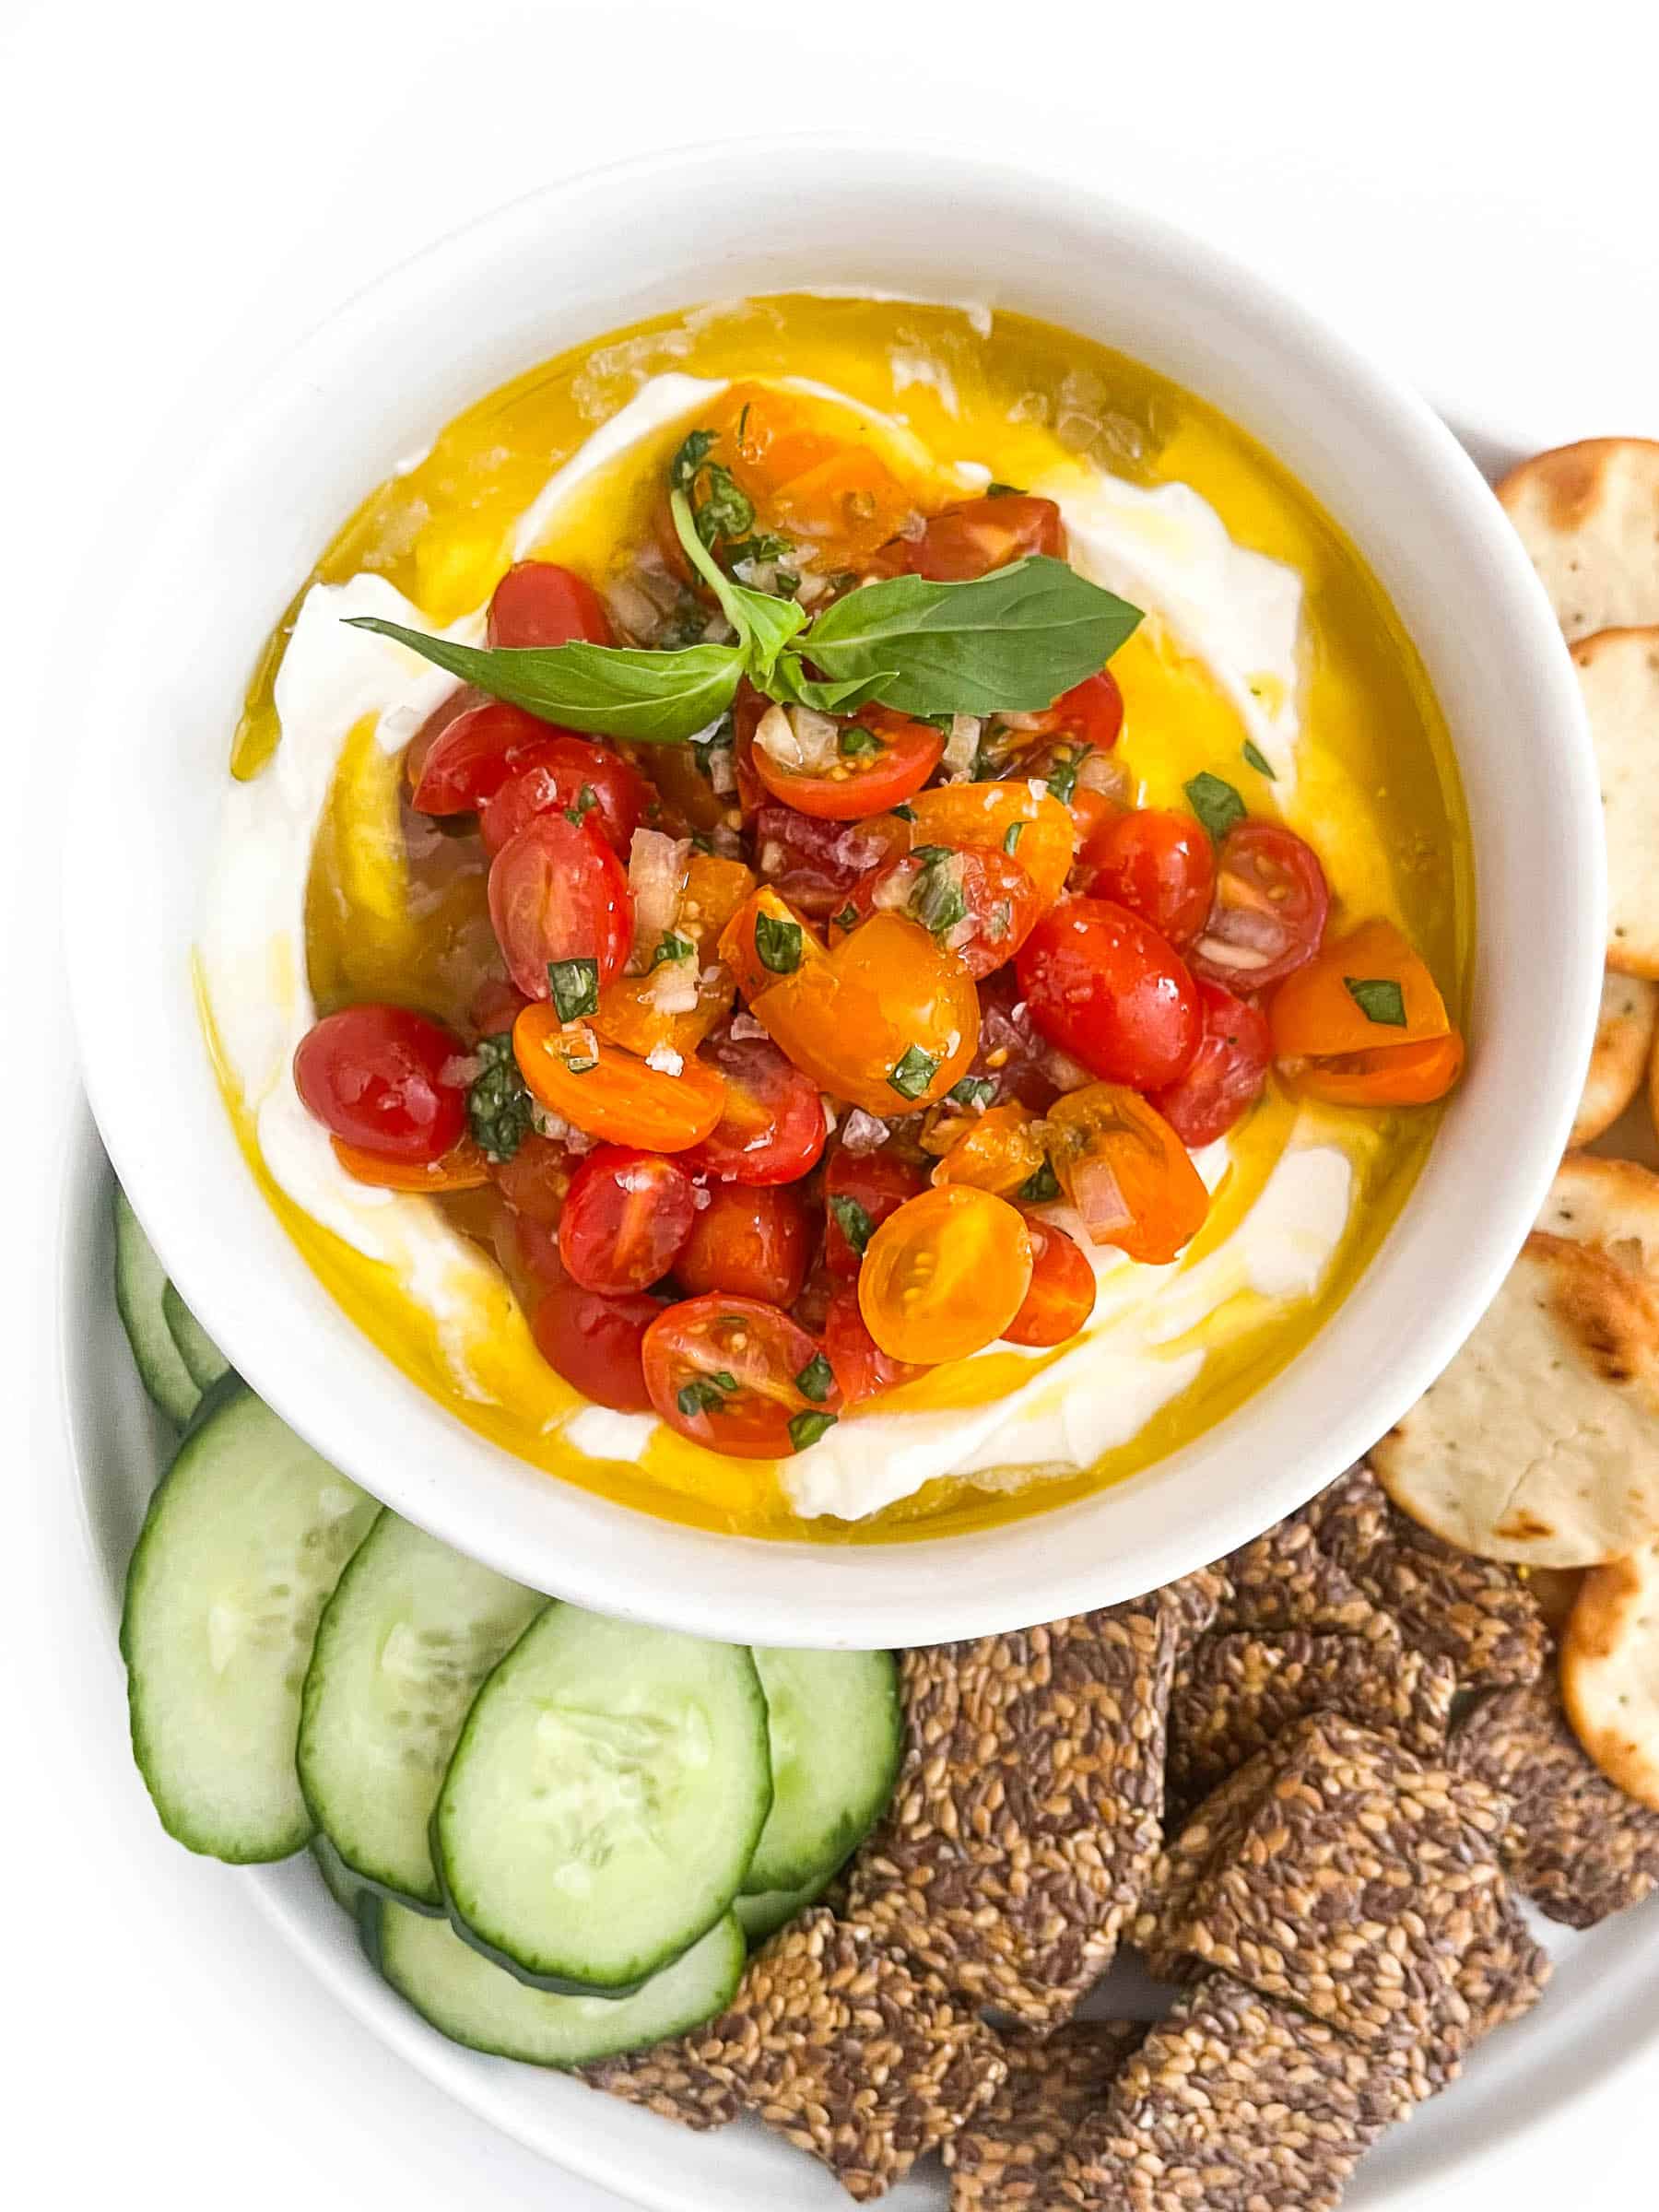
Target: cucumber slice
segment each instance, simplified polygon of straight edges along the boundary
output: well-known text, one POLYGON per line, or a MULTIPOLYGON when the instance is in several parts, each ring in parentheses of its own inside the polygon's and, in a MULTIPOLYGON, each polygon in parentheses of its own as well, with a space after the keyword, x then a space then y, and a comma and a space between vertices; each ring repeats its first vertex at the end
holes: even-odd
POLYGON ((530 1627, 481 1688, 462 1732, 433 1816, 433 1854, 452 1920, 488 1956, 531 1982, 563 1992, 630 1991, 680 1956, 728 1912, 767 1816, 771 1794, 765 1702, 750 1653, 554 1604, 530 1627))
POLYGON ((335 1900, 354 1919, 359 1918, 364 1898, 371 1893, 340 1857, 324 1833, 320 1832, 312 1838, 310 1847, 324 1883, 335 1900))
POLYGON ((902 1747, 902 1716, 897 1667, 889 1652, 837 1653, 763 1648, 753 1653, 767 1700, 774 1794, 772 1808, 744 1883, 745 1891, 796 1890, 828 1879, 860 1842, 890 1798, 902 1747))
POLYGON ((205 1394, 229 1372, 229 1363, 190 1311, 171 1281, 165 1284, 162 1294, 162 1311, 165 1323, 187 1371, 199 1391, 205 1394))
POLYGON ((470 1560, 386 1511, 355 1554, 324 1611, 306 1679, 298 1746, 299 1780, 312 1814, 355 1875, 432 1912, 444 1911, 428 1841, 430 1818, 455 1742, 477 1688, 548 1600, 470 1560))
POLYGON ((121 1633, 135 1759, 166 1830, 190 1849, 236 1864, 284 1858, 305 1844, 313 1830, 294 1766, 301 1690, 321 1607, 378 1511, 376 1503, 318 1456, 247 1390, 227 1383, 224 1395, 185 1439, 153 1500, 129 1568, 121 1633))
POLYGON ((166 1275, 124 1192, 116 1185, 113 1201, 115 1253, 114 1276, 116 1303, 144 1389, 162 1412, 181 1429, 188 1422, 201 1397, 202 1389, 186 1364, 166 1320, 162 1300, 169 1287, 166 1275))
POLYGON ((829 1877, 793 1890, 771 1890, 751 1894, 739 1893, 732 1908, 750 1945, 757 1946, 796 1917, 822 1895, 832 1877, 829 1877))
POLYGON ((542 2065, 566 2068, 644 2047, 681 2033, 725 2009, 736 1989, 747 1958, 743 1935, 734 1916, 727 1914, 680 1957, 629 1997, 558 1994, 530 1987, 488 1961, 448 1925, 382 1898, 366 1909, 363 1923, 371 1958, 389 1983, 425 2019, 452 2040, 483 2052, 542 2065))

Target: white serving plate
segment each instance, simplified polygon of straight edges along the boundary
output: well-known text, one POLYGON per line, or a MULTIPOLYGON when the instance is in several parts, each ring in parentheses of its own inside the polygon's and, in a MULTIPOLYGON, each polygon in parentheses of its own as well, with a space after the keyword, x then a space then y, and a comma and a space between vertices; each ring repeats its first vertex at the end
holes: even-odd
MULTIPOLYGON (((547 2159, 655 2212, 843 2212, 850 2201, 818 2163, 748 2123, 698 2136, 545 2070, 485 2057, 448 2042, 403 2004, 367 1964, 351 1923, 330 1898, 308 1853, 284 1864, 241 1876, 265 1913, 334 1995, 429 2081, 547 2159)), ((1659 2049, 1659 1898, 1581 1936, 1535 1919, 1557 1961, 1556 1977, 1540 2007, 1480 2048, 1461 2082, 1387 2138, 1362 2168, 1347 2202, 1357 2212, 1399 2212, 1455 2202, 1451 2190, 1490 2149, 1565 2124, 1574 2101, 1659 2049)), ((108 1600, 106 1627, 112 1635, 127 1559, 148 1497, 171 1447, 134 1371, 113 1301, 110 1169, 85 1112, 65 1195, 56 1283, 72 1445, 91 1548, 108 1600)), ((933 2162, 884 2200, 896 2212, 942 2212, 947 2189, 933 2162)), ((1100 2010, 1152 2011, 1150 1987, 1126 1968, 1112 1975, 1100 2010)))

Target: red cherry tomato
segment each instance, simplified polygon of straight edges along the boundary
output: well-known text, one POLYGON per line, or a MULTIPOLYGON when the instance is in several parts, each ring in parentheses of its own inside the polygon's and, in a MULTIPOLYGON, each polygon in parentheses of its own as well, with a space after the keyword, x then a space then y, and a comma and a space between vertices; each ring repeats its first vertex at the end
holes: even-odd
POLYGON ((465 1086, 446 1074, 446 1069, 460 1061, 464 1048, 449 1031, 425 1016, 390 1005, 365 1004, 327 1015, 314 1024, 295 1051, 295 1084, 308 1111, 343 1142, 380 1159, 421 1164, 438 1160, 460 1140, 466 1128, 465 1086))
POLYGON ((1319 947, 1329 910, 1329 890, 1320 860, 1306 841, 1276 823, 1249 819, 1229 832, 1218 854, 1216 896, 1202 933, 1190 948, 1190 962, 1195 974, 1236 991, 1257 992, 1276 983, 1309 960, 1319 947))
POLYGON ((1173 945, 1181 947, 1198 933, 1210 911, 1216 877, 1215 846, 1202 826, 1193 817, 1161 809, 1138 809, 1111 818, 1091 836, 1081 855, 1082 864, 1094 871, 1088 887, 1091 896, 1115 902, 1147 922, 1173 945))
POLYGON ((974 499, 953 504, 929 519, 922 536, 909 545, 904 559, 911 571, 934 582, 970 581, 1036 553, 1065 558, 1065 537, 1058 506, 1050 500, 1022 493, 974 499))
POLYGON ((682 1435, 724 1453, 747 1457, 787 1456, 807 1439, 791 1425, 804 1420, 804 1429, 817 1429, 818 1418, 840 1411, 840 1394, 814 1340, 785 1313, 768 1302, 712 1292, 664 1309, 646 1333, 642 1350, 646 1383, 658 1416, 682 1435))
POLYGON ((925 1171, 888 1150, 855 1155, 841 1147, 831 1156, 825 1172, 826 1231, 825 1255, 830 1273, 843 1278, 857 1277, 871 1233, 898 1207, 927 1187, 925 1171))
POLYGON ((1175 1083, 1149 1094, 1149 1103, 1165 1118, 1186 1147, 1197 1149, 1216 1140, 1235 1124, 1261 1095, 1272 1053, 1270 1026, 1260 1009, 1220 985, 1201 979, 1198 985, 1203 1013, 1203 1037, 1192 1064, 1175 1083))
POLYGON ((603 602, 589 582, 559 564, 533 559, 516 564, 502 577, 492 596, 488 618, 488 643, 492 647, 549 647, 580 641, 606 645, 613 642, 612 626, 603 602))
POLYGON ((695 1186, 678 1161, 663 1155, 618 1146, 602 1146, 583 1159, 572 1176, 559 1221, 559 1255, 573 1280, 585 1288, 609 1295, 643 1289, 662 1277, 674 1265, 690 1235, 697 1210, 695 1186))
POLYGON ((1097 1287, 1093 1270, 1078 1244, 1064 1231, 1027 1215, 1026 1224, 1032 1252, 1032 1275, 1026 1299, 1003 1335, 1007 1342, 1044 1347, 1064 1343, 1078 1333, 1094 1311, 1097 1287))
POLYGON ((785 767, 758 744, 751 748, 750 764, 762 787, 775 798, 809 816, 839 821, 860 820, 903 803, 925 784, 942 755, 945 738, 935 726, 876 708, 844 724, 839 741, 842 758, 826 773, 807 773, 785 767))
POLYGON ((643 1371, 642 1345, 649 1328, 665 1311, 660 1301, 641 1293, 606 1297, 570 1283, 550 1288, 535 1306, 531 1329, 541 1356, 569 1382, 591 1401, 623 1412, 650 1412, 652 1404, 643 1371))
POLYGON ((794 909, 812 919, 822 919, 841 907, 859 880, 888 860, 908 850, 912 841, 911 826, 902 818, 887 813, 855 824, 817 819, 788 806, 771 802, 758 808, 752 823, 757 871, 794 909))
POLYGON ((824 1347, 846 1406, 857 1404, 928 1371, 925 1367, 892 1358, 876 1344, 862 1315, 856 1289, 851 1286, 836 1289, 830 1298, 824 1327, 824 1347))
POLYGON ((532 1132, 524 1136, 513 1155, 496 1165, 493 1177, 503 1198, 520 1214, 547 1229, 558 1229, 576 1162, 562 1145, 532 1132))
POLYGON ((815 1085, 768 1039, 724 1037, 708 1041, 700 1053, 726 1080, 725 1102, 721 1119, 710 1135, 682 1157, 687 1168, 728 1182, 754 1186, 790 1182, 809 1171, 825 1148, 826 1126, 821 1097, 815 1085))
POLYGON ((434 817, 470 812, 482 808, 513 773, 518 763, 552 735, 548 724, 502 700, 487 700, 467 710, 448 724, 428 750, 410 802, 418 811, 434 817))
POLYGON ((782 1307, 793 1306, 804 1285, 812 1245, 812 1227, 805 1202, 796 1191, 778 1186, 752 1188, 724 1182, 705 1192, 708 1202, 696 1214, 688 1240, 675 1264, 675 1277, 689 1295, 717 1292, 757 1299, 782 1307))
POLYGON ((535 817, 505 845, 492 862, 488 881, 490 919, 514 983, 533 1001, 549 999, 548 963, 570 959, 594 959, 600 985, 622 971, 631 946, 634 924, 627 877, 615 853, 585 826, 574 825, 559 813, 535 817))
POLYGON ((486 850, 492 857, 535 817, 552 812, 573 813, 620 854, 627 855, 634 830, 645 812, 650 795, 643 778, 612 748, 571 734, 544 729, 540 742, 518 754, 507 778, 483 806, 480 827, 486 850))
POLYGON ((831 916, 831 928, 845 934, 877 911, 897 911, 928 928, 941 946, 955 954, 976 980, 988 975, 1014 955, 1038 918, 1040 900, 1036 884, 1016 859, 993 848, 971 848, 953 852, 942 847, 924 847, 872 872, 854 887, 844 905, 831 916))
POLYGON ((570 1279, 559 1253, 557 1230, 504 1203, 499 1204, 489 1237, 498 1260, 525 1311, 532 1312, 545 1290, 569 1285, 570 1279))
POLYGON ((1102 670, 1065 692, 1047 712, 1056 733, 1065 733, 1091 748, 1106 751, 1115 746, 1122 730, 1124 715, 1124 704, 1120 687, 1110 670, 1102 670))
POLYGON ((1050 1041, 1101 1079, 1141 1089, 1160 1088, 1176 1080, 1192 1062, 1203 1030, 1197 987, 1178 953, 1151 925, 1120 906, 1090 897, 1065 899, 1042 916, 1017 957, 1017 972, 1037 1027, 1050 1041))

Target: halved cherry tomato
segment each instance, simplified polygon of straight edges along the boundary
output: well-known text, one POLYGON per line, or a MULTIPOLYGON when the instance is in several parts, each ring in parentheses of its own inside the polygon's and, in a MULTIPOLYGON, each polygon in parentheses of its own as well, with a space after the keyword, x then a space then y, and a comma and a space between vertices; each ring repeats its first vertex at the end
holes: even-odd
POLYGON ((404 754, 403 768, 405 781, 411 794, 418 786, 424 772, 426 762, 438 741, 453 723, 480 703, 482 696, 473 687, 464 684, 458 686, 434 709, 411 739, 404 754))
POLYGON ((563 1145, 532 1131, 524 1135, 513 1154, 497 1164, 493 1175, 503 1198, 519 1213, 547 1228, 557 1230, 576 1162, 563 1145))
POLYGON ((507 777, 483 805, 480 828, 486 850, 493 858, 531 819, 547 813, 573 814, 620 855, 627 855, 634 830, 648 808, 650 794, 642 777, 613 749, 572 734, 548 731, 544 727, 541 740, 516 755, 507 777))
POLYGON ((938 728, 879 708, 872 708, 841 726, 837 764, 824 772, 808 772, 785 766, 757 742, 751 755, 752 768, 764 788, 778 800, 808 816, 841 821, 860 820, 901 804, 922 789, 942 756, 945 739, 938 728))
POLYGON ((721 934, 756 886, 755 873, 742 861, 694 851, 688 859, 679 913, 674 925, 678 934, 691 937, 700 947, 716 945, 721 934))
POLYGON ((666 1048, 685 1059, 695 1053, 731 1009, 735 997, 735 982, 724 967, 712 962, 697 970, 694 1006, 679 1012, 665 1010, 659 994, 660 974, 620 975, 603 987, 592 1025, 600 1036, 643 1058, 666 1048))
POLYGON ((861 567, 913 513, 913 497, 867 441, 849 433, 854 427, 844 411, 809 396, 747 381, 730 386, 712 414, 722 436, 712 457, 729 465, 736 482, 760 511, 760 519, 792 537, 812 541, 821 571, 861 567))
POLYGON ((633 940, 633 914, 627 877, 611 848, 589 830, 555 814, 535 817, 501 849, 489 866, 488 900, 491 922, 514 983, 532 1000, 546 1001, 550 995, 548 963, 585 959, 594 961, 601 986, 622 971, 633 940))
POLYGON ((1060 1345, 1077 1334, 1093 1312, 1097 1292, 1096 1278, 1088 1259, 1075 1241, 1063 1230, 1028 1216, 1026 1225, 1032 1247, 1032 1274, 1026 1298, 1004 1334, 1008 1342, 1036 1347, 1060 1345))
POLYGON ((1344 936, 1327 941, 1315 958, 1278 985, 1269 1007, 1273 1051, 1277 1056, 1315 1058, 1393 1049, 1445 1035, 1451 1026, 1442 999, 1425 963, 1391 922, 1371 920, 1344 936))
POLYGON ((862 877, 911 848, 912 826, 903 817, 885 813, 853 824, 816 818, 774 802, 759 807, 752 823, 759 873, 792 908, 813 919, 822 919, 841 907, 862 877))
POLYGON ((1193 817, 1170 810, 1145 808, 1117 814, 1107 819, 1084 846, 1079 856, 1080 868, 1093 869, 1088 887, 1090 896, 1112 901, 1141 917, 1179 948, 1199 932, 1210 912, 1216 879, 1215 848, 1207 833, 1193 817))
POLYGON ((905 854, 865 877, 831 917, 831 930, 844 935, 877 911, 901 912, 927 929, 940 946, 955 955, 976 981, 992 972, 1016 953, 1038 918, 1040 908, 1035 884, 1018 862, 994 848, 970 848, 959 852, 938 845, 905 854))
POLYGON ((331 1137, 331 1145, 342 1167, 356 1180, 377 1187, 410 1193, 432 1193, 471 1190, 485 1187, 493 1180, 490 1163, 469 1134, 449 1151, 431 1162, 390 1159, 331 1137))
POLYGON ((930 1365, 970 1356, 1005 1334, 1025 1300, 1032 1274, 1031 1241, 1018 1209, 992 1194, 965 1186, 931 1188, 902 1205, 882 1223, 870 1241, 858 1280, 859 1309, 877 1345, 892 1358, 930 1365))
POLYGON ((549 647, 580 641, 608 646, 614 640, 606 607, 591 583, 566 567, 547 561, 525 560, 510 569, 498 584, 490 601, 488 620, 488 643, 492 647, 549 647))
POLYGON ((1184 1145, 1196 1149, 1213 1142, 1231 1128, 1262 1094, 1272 1050, 1267 1021, 1259 1008, 1213 982, 1199 982, 1204 1031, 1195 1057, 1176 1083, 1149 1093, 1149 1103, 1168 1121, 1184 1145))
POLYGON ((921 535, 905 548, 905 565, 912 572, 935 582, 969 581, 1037 553, 1064 559, 1066 542, 1059 508, 1053 501, 1026 494, 986 496, 954 503, 930 517, 921 535))
POLYGON ((1061 695, 1046 712, 1053 731, 1066 733, 1091 748, 1106 751, 1116 746, 1124 721, 1124 704, 1121 688, 1109 669, 1103 669, 1061 695))
POLYGON ((570 1383, 593 1402, 624 1412, 651 1412, 652 1400, 645 1380, 641 1349, 648 1331, 665 1311, 660 1301, 641 1293, 608 1297, 567 1283, 549 1289, 535 1306, 531 1330, 542 1357, 570 1383))
POLYGON ((568 1286, 571 1281, 559 1255, 557 1230, 502 1202, 498 1202, 490 1240, 499 1263, 524 1310, 531 1312, 545 1289, 568 1286))
POLYGON ((938 1160, 931 1174, 934 1184, 966 1184, 1010 1198, 1042 1167, 1046 1155, 1039 1127, 1023 1105, 1011 1101, 987 1108, 982 1115, 967 1115, 954 1142, 938 1160))
POLYGON ((836 1290, 830 1299, 824 1325, 824 1349, 841 1390, 844 1406, 853 1406, 909 1381, 928 1371, 921 1365, 891 1358, 876 1342, 864 1320, 855 1288, 849 1287, 836 1290))
POLYGON ((734 974, 739 990, 752 1003, 784 981, 829 959, 818 936, 770 886, 760 885, 747 898, 722 930, 718 942, 718 957, 734 974))
POLYGON ((697 1211, 695 1187, 682 1166, 674 1159, 633 1147, 602 1146, 581 1160, 573 1174, 559 1223, 559 1253, 572 1279, 585 1288, 610 1295, 646 1288, 669 1271, 689 1238, 697 1211))
POLYGON ((645 1061, 600 1038, 582 1024, 561 1025, 554 1007, 542 1003, 526 1008, 513 1027, 514 1055, 528 1088, 545 1108, 589 1134, 610 1142, 661 1152, 683 1152, 706 1138, 720 1121, 726 1086, 717 1071, 694 1056, 686 1059, 677 1076, 653 1068, 645 1061))
POLYGON ((643 1357, 646 1383, 658 1416, 679 1433, 719 1452, 747 1458, 785 1456, 811 1439, 795 1423, 810 1432, 840 1410, 840 1392, 813 1339, 776 1306, 750 1298, 712 1292, 666 1307, 645 1333, 643 1357))
POLYGON ((512 775, 518 763, 554 735, 548 724, 505 701, 486 700, 453 718, 427 750, 410 801, 418 812, 432 816, 474 812, 483 807, 512 775))
POLYGON ((1158 1112, 1133 1090, 1104 1082, 1059 1098, 1047 1121, 1053 1168, 1091 1242, 1120 1247, 1134 1260, 1159 1265, 1173 1260, 1206 1220, 1208 1193, 1175 1132, 1158 1112))
POLYGON ((766 1038, 722 1038, 710 1044, 704 1057, 725 1079, 725 1100, 721 1120, 709 1137, 692 1150, 685 1163, 691 1171, 711 1174, 721 1182, 750 1186, 787 1183, 807 1173, 825 1148, 826 1124, 821 1098, 816 1087, 766 1038))
POLYGON ((1197 987, 1178 953, 1155 929, 1127 910, 1105 900, 1076 896, 1060 902, 1041 917, 1017 958, 1017 973, 1037 1026, 1050 1041, 1104 1080, 1142 1088, 1159 1088, 1176 1080, 1193 1061, 1203 1031, 1197 987))
POLYGON ((373 1003, 345 1008, 320 1018, 300 1041, 293 1059, 296 1088, 308 1111, 343 1142, 380 1159, 419 1165, 438 1160, 459 1143, 465 1130, 465 1085, 447 1072, 463 1057, 464 1048, 449 1031, 429 1018, 403 1007, 373 1003))
POLYGON ((1381 1107, 1423 1104, 1438 1101, 1456 1084, 1464 1065, 1465 1045, 1455 1030, 1424 1041, 1331 1057, 1279 1070, 1294 1092, 1338 1105, 1381 1107))
POLYGON ((826 1217, 825 1259, 831 1275, 844 1278, 856 1277, 874 1230, 901 1205, 928 1187, 923 1171, 912 1162, 887 1149, 855 1155, 842 1147, 831 1153, 824 1177, 826 1217))
POLYGON ((1318 857, 1305 841, 1279 825, 1253 818, 1230 830, 1218 853, 1216 897, 1201 935, 1187 949, 1194 973, 1236 991, 1257 992, 1274 984, 1312 958, 1322 939, 1329 909, 1329 889, 1318 857))
POLYGON ((714 1292, 754 1298, 780 1307, 791 1307, 803 1290, 814 1236, 806 1203, 796 1191, 781 1187, 747 1187, 723 1182, 701 1194, 709 1202, 697 1210, 688 1239, 674 1265, 676 1278, 688 1295, 714 1292))
POLYGON ((919 793, 912 802, 912 845, 996 849, 1014 857, 1034 883, 1040 906, 1047 908, 1062 894, 1072 862, 1076 841, 1073 824, 1065 806, 1040 786, 1035 793, 1026 781, 947 784, 919 793))

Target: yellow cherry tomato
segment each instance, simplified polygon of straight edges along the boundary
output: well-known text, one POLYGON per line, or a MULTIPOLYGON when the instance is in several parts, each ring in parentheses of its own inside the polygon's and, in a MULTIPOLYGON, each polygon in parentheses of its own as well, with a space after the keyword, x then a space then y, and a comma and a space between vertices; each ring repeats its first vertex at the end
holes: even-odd
POLYGON ((1142 1096, 1121 1086, 1100 1082, 1061 1097, 1050 1110, 1046 1129, 1053 1166, 1091 1242, 1118 1246, 1135 1261, 1158 1265, 1171 1262, 1205 1222, 1209 1194, 1189 1155, 1168 1123, 1142 1096))
POLYGON ((933 1170, 932 1180, 935 1185, 969 1185, 1010 1197, 1044 1166, 1045 1153, 1041 1128, 1022 1104, 1010 1100, 964 1119, 953 1142, 933 1170))
POLYGON ((653 1068, 644 1060, 598 1036, 584 1023, 561 1024, 553 1006, 544 1002, 525 1007, 513 1026, 513 1053, 527 1088, 542 1107, 604 1141, 667 1153, 688 1149, 711 1135, 724 1111, 726 1086, 719 1072, 696 1057, 687 1057, 678 1074, 653 1068))
POLYGON ((1076 830, 1067 808, 1042 787, 1024 781, 952 783, 920 792, 910 801, 913 846, 942 845, 957 849, 993 848, 1011 854, 1032 879, 1042 909, 1052 905, 1065 888, 1076 848, 1076 830))
POLYGON ((1034 1257, 1025 1221, 1015 1206, 988 1192, 963 1185, 934 1187, 902 1204, 879 1225, 866 1249, 857 1284, 861 1314, 877 1347, 891 1358, 930 1366, 967 1357, 1000 1337, 1017 1315, 1030 1288, 1034 1257))

